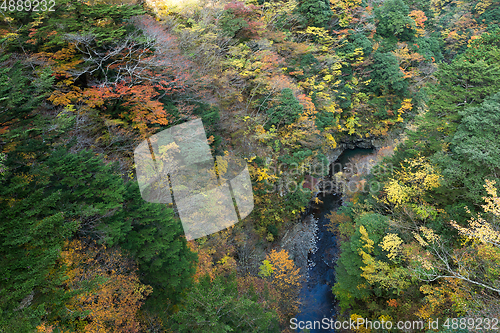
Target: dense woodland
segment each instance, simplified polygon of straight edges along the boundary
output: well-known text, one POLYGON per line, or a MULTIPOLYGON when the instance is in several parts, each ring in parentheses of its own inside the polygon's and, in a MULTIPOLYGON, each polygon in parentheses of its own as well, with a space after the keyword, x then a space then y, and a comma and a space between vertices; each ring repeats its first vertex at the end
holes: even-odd
POLYGON ((399 320, 500 317, 500 200, 497 190, 500 184, 500 3, 492 0, 327 0, 167 1, 57 0, 53 11, 25 10, 26 2, 3 1, 0 14, 0 332, 289 332, 289 320, 299 309, 298 293, 305 273, 279 244, 286 231, 293 228, 313 197, 311 189, 294 190, 284 185, 326 175, 329 153, 341 143, 376 139, 396 142, 393 154, 380 161, 362 181, 381 185, 352 195, 341 209, 330 214, 332 232, 336 233, 341 252, 332 289, 338 303, 338 319, 363 317, 399 320), (231 152, 247 160, 252 179, 255 209, 243 222, 216 234, 188 242, 172 206, 145 202, 141 197, 135 175, 133 151, 142 140, 162 130, 194 118, 202 118, 214 156, 231 152))

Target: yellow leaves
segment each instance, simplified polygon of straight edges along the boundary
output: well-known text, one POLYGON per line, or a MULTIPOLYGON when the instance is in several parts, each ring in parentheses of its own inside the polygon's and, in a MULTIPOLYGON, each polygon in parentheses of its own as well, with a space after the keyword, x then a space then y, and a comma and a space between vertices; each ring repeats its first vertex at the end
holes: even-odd
MULTIPOLYGON (((339 62, 335 62, 331 67, 331 74, 337 76, 341 74, 342 63, 339 62)), ((336 85, 340 84, 340 80, 335 83, 335 85, 336 85)))
POLYGON ((245 44, 241 43, 233 46, 230 46, 228 50, 228 64, 230 64, 235 67, 239 68, 243 68, 247 58, 247 56, 251 54, 251 49, 245 44))
POLYGON ((226 255, 217 262, 217 264, 222 265, 226 265, 231 258, 232 260, 232 257, 231 257, 226 254, 226 255))
POLYGON ((110 24, 114 21, 110 18, 101 18, 103 19, 98 19, 95 23, 96 26, 99 27, 105 27, 105 26, 110 24))
POLYGON ((349 135, 351 135, 355 133, 355 129, 356 125, 358 127, 362 126, 358 123, 358 119, 355 115, 351 115, 346 121, 345 125, 349 135))
POLYGON ((229 162, 227 159, 223 158, 217 158, 214 167, 215 174, 220 176, 221 177, 227 173, 228 164, 229 162))
POLYGON ((440 13, 443 7, 447 1, 448 0, 431 0, 431 8, 433 11, 435 16, 437 17, 440 13))
POLYGON ((382 249, 389 252, 387 256, 391 260, 395 259, 397 255, 401 252, 401 245, 403 242, 399 237, 397 234, 390 233, 386 235, 385 235, 382 241, 381 245, 382 249))
POLYGON ((348 55, 349 59, 350 57, 352 62, 353 60, 352 66, 357 66, 361 65, 364 61, 364 53, 362 48, 355 48, 354 52, 353 53, 348 55))
POLYGON ((395 172, 395 178, 391 179, 388 184, 384 187, 388 201, 397 206, 410 202, 417 202, 421 201, 426 192, 438 187, 439 186, 440 176, 439 172, 423 157, 420 156, 410 160, 406 159, 401 165, 401 170, 395 172))
POLYGON ((374 259, 370 254, 363 251, 363 250, 359 249, 359 254, 362 258, 363 262, 366 266, 362 267, 360 267, 363 272, 360 277, 363 277, 369 282, 372 284, 376 281, 372 278, 375 275, 376 271, 375 265, 376 263, 374 259))
POLYGON ((33 181, 34 177, 34 175, 30 174, 28 174, 21 172, 16 174, 16 177, 22 179, 24 182, 29 183, 33 181))
POLYGON ((197 283, 201 277, 208 275, 212 281, 214 278, 216 269, 213 262, 212 256, 215 252, 214 248, 205 249, 201 249, 197 243, 193 241, 186 242, 191 251, 196 252, 198 260, 197 263, 196 272, 193 278, 197 283))
POLYGON ((426 162, 424 157, 418 157, 414 159, 409 161, 409 166, 402 166, 402 170, 401 177, 402 181, 407 182, 414 184, 419 184, 423 190, 430 190, 435 188, 439 186, 439 182, 440 176, 435 169, 430 163, 426 162))
MULTIPOLYGON (((351 95, 351 99, 352 101, 351 106, 352 110, 356 110, 363 109, 366 107, 366 103, 368 102, 368 97, 365 93, 361 92, 356 92, 351 95)), ((355 80, 357 85, 357 81, 355 77, 352 79, 355 80)))
POLYGON ((342 113, 342 109, 334 102, 332 102, 325 106, 324 109, 326 112, 334 113, 342 113))
POLYGON ((387 198, 389 202, 396 205, 400 205, 409 201, 411 197, 411 191, 408 187, 401 184, 396 180, 392 179, 386 187, 384 188, 386 192, 387 198))
POLYGON ((262 19, 265 23, 271 27, 276 21, 278 17, 294 12, 299 2, 295 0, 293 1, 269 1, 263 2, 262 7, 262 19))
MULTIPOLYGON (((364 226, 360 226, 359 230, 361 235, 362 247, 358 249, 358 253, 361 257, 363 262, 366 266, 360 268, 363 272, 360 276, 366 279, 368 283, 372 284, 376 283, 386 289, 395 289, 398 293, 402 290, 406 289, 410 284, 408 278, 408 274, 405 268, 397 266, 393 267, 386 262, 375 259, 372 255, 374 248, 374 241, 370 239, 367 231, 364 226)), ((399 247, 402 241, 390 235, 386 242, 386 249, 387 248, 391 248, 395 254, 399 251, 399 247), (393 247, 387 247, 389 245, 393 247)))
POLYGON ((259 141, 264 142, 265 140, 263 139, 267 136, 265 135, 268 134, 262 125, 261 126, 260 124, 255 127, 255 132, 256 132, 259 139, 259 141))
MULTIPOLYGON (((485 185, 489 196, 483 199, 488 203, 482 207, 487 211, 492 212, 494 217, 492 220, 487 220, 480 215, 469 219, 467 228, 453 221, 449 223, 460 232, 459 245, 451 249, 443 242, 442 237, 433 230, 424 226, 419 227, 418 232, 412 233, 419 244, 413 243, 414 247, 408 248, 407 255, 410 260, 425 270, 426 280, 441 278, 446 278, 446 288, 433 285, 423 285, 420 290, 426 295, 427 304, 420 308, 417 314, 420 318, 425 318, 435 312, 436 307, 442 307, 450 303, 450 298, 456 311, 463 311, 467 306, 465 299, 470 299, 470 295, 463 294, 463 284, 476 284, 494 291, 498 288, 495 283, 500 275, 500 233, 498 229, 496 218, 500 212, 499 207, 500 202, 493 182, 487 181, 485 185)), ((465 290, 471 290, 468 286, 465 290)))
POLYGON ((358 323, 358 318, 359 320, 360 325, 355 325, 354 331, 358 333, 370 333, 371 331, 370 329, 366 328, 367 327, 363 324, 362 326, 361 323, 364 322, 364 318, 361 316, 354 313, 352 315, 351 313, 350 319, 354 322, 358 323))
POLYGON ((475 7, 476 12, 480 15, 482 14, 492 5, 493 1, 491 0, 482 0, 478 2, 475 7))
POLYGON ((353 14, 357 7, 361 6, 361 0, 330 0, 331 9, 339 19, 339 25, 342 27, 347 27, 351 22, 354 18, 353 14))
MULTIPOLYGON (((439 235, 435 234, 433 230, 428 228, 424 226, 420 226, 419 230, 421 234, 420 234, 416 232, 412 232, 414 236, 422 247, 425 247, 429 245, 429 244, 433 244, 439 241, 440 239, 439 235)), ((430 268, 425 267, 429 270, 430 268)))
MULTIPOLYGON (((48 325, 48 324, 44 322, 36 327, 37 331, 35 332, 40 333, 54 333, 54 329, 56 329, 55 325, 48 325)), ((69 331, 64 330, 59 327, 58 326, 56 332, 59 333, 70 333, 71 331, 67 330, 69 331)))
MULTIPOLYGON (((37 155, 33 152, 31 152, 25 153, 26 152, 21 152, 20 155, 24 158, 22 159, 28 160, 32 160, 33 162, 36 156, 37 155)), ((28 164, 26 165, 30 165, 32 164, 28 164)))
POLYGON ((314 200, 315 203, 317 204, 321 204, 324 202, 322 201, 317 197, 315 197, 314 200))
POLYGON ((264 260, 265 267, 260 268, 264 270, 262 274, 266 274, 270 273, 271 282, 279 293, 283 303, 285 304, 283 311, 288 313, 285 314, 292 314, 298 311, 299 302, 298 299, 298 293, 300 289, 302 277, 300 273, 300 269, 295 267, 293 260, 289 256, 288 252, 283 249, 278 252, 274 249, 266 255, 267 265, 264 260))
POLYGON ((420 287, 421 292, 426 295, 425 299, 427 303, 418 310, 417 314, 420 318, 425 319, 429 318, 430 316, 434 314, 435 310, 439 307, 444 306, 447 300, 446 297, 446 293, 442 286, 437 286, 435 287, 431 285, 425 284, 420 287))
POLYGON ((243 158, 249 163, 250 163, 254 161, 257 157, 258 156, 254 156, 249 158, 243 158))
POLYGON ((484 186, 486 190, 490 197, 483 197, 483 198, 486 202, 486 204, 482 206, 485 212, 489 212, 495 215, 496 216, 500 216, 500 199, 497 194, 497 189, 494 187, 496 183, 496 181, 492 181, 487 179, 485 180, 486 184, 484 186))
POLYGON ((67 106, 67 105, 76 103, 82 100, 82 93, 80 88, 76 86, 71 86, 71 90, 67 92, 63 92, 59 90, 54 90, 51 95, 48 99, 52 104, 57 105, 55 106, 60 105, 67 106))
POLYGON ((269 277, 273 274, 274 270, 274 268, 270 262, 269 260, 264 260, 262 265, 258 268, 260 269, 259 276, 265 277, 269 277))
POLYGON ((433 314, 428 304, 425 304, 419 308, 415 314, 418 317, 424 320, 428 320, 431 316, 433 314))
POLYGON ((324 136, 326 140, 326 143, 329 148, 334 149, 337 147, 337 143, 334 137, 329 133, 325 133, 324 136))
POLYGON ((397 43, 397 47, 392 53, 395 55, 399 62, 399 67, 405 78, 410 78, 418 75, 420 71, 416 67, 419 63, 425 60, 423 56, 416 52, 411 52, 406 43, 397 43))
POLYGON ((363 245, 363 248, 366 248, 369 252, 373 251, 373 247, 374 243, 369 237, 367 232, 364 226, 360 226, 360 228, 359 230, 361 234, 361 241, 362 239, 365 243, 365 245, 363 245))
POLYGON ((328 31, 324 28, 314 27, 311 26, 307 27, 305 31, 299 31, 299 33, 304 34, 308 34, 308 35, 316 37, 317 41, 323 46, 322 51, 324 50, 325 52, 329 50, 329 48, 333 46, 335 42, 335 39, 331 37, 331 36, 328 31))
POLYGON ((435 234, 435 232, 431 229, 424 226, 422 226, 419 228, 426 240, 432 244, 433 244, 441 239, 440 238, 439 235, 435 234))
POLYGON ((406 112, 411 111, 412 107, 413 107, 412 100, 411 98, 407 98, 403 100, 403 101, 400 108, 399 108, 397 112, 398 114, 397 122, 402 122, 403 120, 402 116, 401 115, 406 112))
POLYGON ((358 249, 358 252, 366 266, 364 267, 360 267, 363 272, 361 276, 366 278, 371 283, 371 277, 375 272, 375 260, 370 254, 373 250, 374 241, 370 239, 366 230, 364 226, 360 226, 359 230, 361 234, 361 239, 364 243, 361 248, 358 249), (364 248, 368 252, 363 251, 364 248))
POLYGON ((323 78, 323 80, 329 83, 330 82, 334 79, 334 76, 329 74, 327 76, 326 74, 323 78))
POLYGON ((55 53, 38 53, 38 56, 47 57, 53 68, 55 77, 61 80, 56 85, 57 89, 54 90, 48 100, 55 105, 62 105, 75 104, 82 100, 82 89, 74 85, 75 80, 70 71, 83 61, 77 54, 74 44, 70 44, 67 48, 64 48, 55 53))
POLYGON ((68 268, 66 274, 69 278, 65 283, 67 288, 72 291, 77 291, 90 283, 92 290, 81 291, 67 301, 66 308, 70 310, 87 311, 86 324, 82 332, 139 332, 140 327, 136 318, 136 314, 146 296, 152 292, 152 288, 140 282, 132 263, 122 256, 120 252, 96 245, 85 246, 81 241, 66 242, 65 250, 61 252, 61 257, 68 268))
POLYGON ((317 86, 315 82, 315 77, 309 77, 304 81, 299 82, 299 86, 303 88, 304 89, 312 90, 317 86))
POLYGON ((257 179, 257 181, 269 180, 272 182, 276 181, 278 178, 276 175, 268 174, 269 169, 265 167, 263 168, 257 167, 253 170, 255 170, 255 175, 257 179))
POLYGON ((20 35, 16 33, 6 33, 1 36, 2 38, 6 38, 8 42, 10 42, 16 39, 20 35))
POLYGON ((70 44, 67 48, 64 48, 54 53, 39 53, 40 56, 48 56, 51 62, 55 65, 53 69, 55 73, 63 74, 68 77, 72 76, 66 72, 75 68, 79 64, 83 62, 80 56, 77 56, 77 52, 74 44, 70 44))
POLYGON ((393 322, 394 320, 391 316, 387 315, 380 315, 382 316, 378 316, 380 317, 378 318, 380 322, 393 322))
POLYGON ((273 249, 266 257, 269 263, 272 268, 272 273, 273 283, 280 289, 286 292, 291 292, 290 289, 300 287, 300 281, 301 277, 299 272, 301 268, 296 268, 293 260, 291 260, 287 251, 283 249, 278 252, 273 249))
MULTIPOLYGON (((491 244, 499 249, 500 249, 500 232, 497 227, 488 221, 480 215, 477 217, 473 217, 469 219, 469 225, 467 228, 459 225, 454 221, 450 221, 450 223, 454 228, 458 230, 460 234, 468 238, 474 239, 484 244, 491 244)), ((487 204, 482 205, 482 207, 486 213, 492 213, 496 218, 500 217, 500 199, 497 194, 497 190, 495 187, 496 181, 485 180, 485 184, 484 186, 489 196, 483 198, 487 204)), ((470 213, 469 208, 466 212, 470 213)))
POLYGON ((355 287, 359 290, 366 289, 368 286, 364 283, 359 285, 358 285, 355 287))

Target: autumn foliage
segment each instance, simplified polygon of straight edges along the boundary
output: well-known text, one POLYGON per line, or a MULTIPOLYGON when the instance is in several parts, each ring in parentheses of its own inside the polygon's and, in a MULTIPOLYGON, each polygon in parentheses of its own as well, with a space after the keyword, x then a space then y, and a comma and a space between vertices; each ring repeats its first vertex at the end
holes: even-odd
MULTIPOLYGON (((104 246, 99 246, 95 244, 86 245, 80 241, 75 240, 67 243, 66 248, 60 255, 67 268, 67 280, 64 285, 68 292, 77 294, 67 301, 66 307, 70 312, 79 313, 79 319, 76 324, 82 332, 140 332, 140 325, 137 318, 137 313, 145 299, 152 291, 151 287, 141 283, 137 275, 137 269, 134 264, 117 249, 108 249, 104 246)), ((38 332, 53 332, 53 327, 41 325, 38 332)))

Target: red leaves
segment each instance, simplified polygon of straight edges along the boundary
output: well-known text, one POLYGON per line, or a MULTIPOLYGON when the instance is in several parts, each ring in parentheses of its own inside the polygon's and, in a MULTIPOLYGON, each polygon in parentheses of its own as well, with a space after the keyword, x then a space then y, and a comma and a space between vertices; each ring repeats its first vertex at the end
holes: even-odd
POLYGON ((259 7, 254 5, 250 5, 246 6, 243 2, 235 1, 225 5, 224 10, 231 11, 236 18, 241 18, 247 23, 247 27, 242 28, 240 33, 242 37, 249 38, 254 38, 258 36, 262 33, 265 28, 264 24, 260 21, 258 17, 259 13, 258 14, 259 7))
POLYGON ((256 9, 257 11, 258 7, 256 6, 251 4, 247 6, 242 2, 236 1, 235 1, 228 4, 223 8, 226 10, 232 10, 235 15, 243 17, 243 16, 247 16, 247 17, 253 14, 256 9))
POLYGON ((146 129, 148 124, 159 124, 164 125, 168 124, 167 114, 164 109, 162 103, 155 99, 159 94, 155 89, 153 85, 147 83, 139 85, 127 86, 123 81, 112 86, 97 87, 93 87, 85 90, 84 95, 85 103, 91 108, 101 107, 106 110, 106 104, 113 104, 110 102, 120 102, 121 107, 127 109, 119 114, 120 117, 133 122, 131 127, 138 128, 142 132, 146 129))
POLYGON ((95 87, 84 90, 83 97, 85 102, 89 107, 94 108, 103 106, 103 105, 107 99, 120 97, 116 94, 113 94, 110 87, 95 87))

